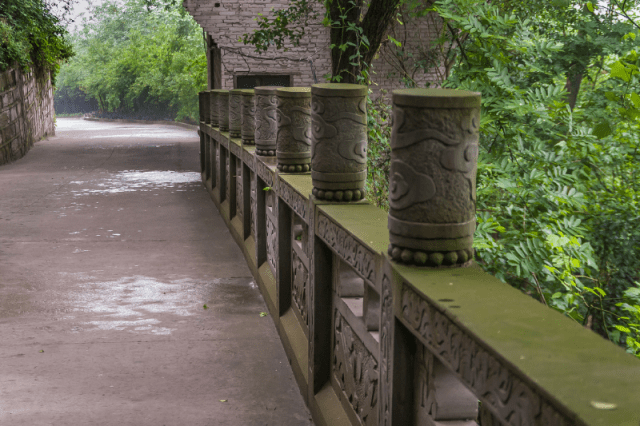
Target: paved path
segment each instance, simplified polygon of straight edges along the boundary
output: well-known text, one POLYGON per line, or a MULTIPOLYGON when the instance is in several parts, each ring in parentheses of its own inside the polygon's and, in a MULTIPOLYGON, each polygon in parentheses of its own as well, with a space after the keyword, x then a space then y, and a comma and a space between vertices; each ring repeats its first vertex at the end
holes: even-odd
POLYGON ((266 308, 241 254, 200 181, 197 132, 173 126, 91 122, 75 119, 58 119, 57 136, 36 144, 25 158, 0 168, 0 426, 27 425, 133 425, 137 426, 210 425, 311 425, 271 318, 259 316, 266 308))

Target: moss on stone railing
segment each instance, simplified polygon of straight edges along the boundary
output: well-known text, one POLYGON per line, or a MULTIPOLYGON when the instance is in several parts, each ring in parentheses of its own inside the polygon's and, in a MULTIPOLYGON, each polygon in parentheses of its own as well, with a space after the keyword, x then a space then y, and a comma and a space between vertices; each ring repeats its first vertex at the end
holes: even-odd
MULTIPOLYGON (((414 235, 406 231, 406 223, 417 219, 399 214, 392 221, 384 211, 364 201, 350 202, 320 200, 311 172, 287 174, 278 170, 276 156, 258 156, 254 147, 205 122, 223 122, 218 105, 229 97, 217 96, 209 103, 210 92, 201 94, 200 144, 203 182, 238 243, 259 286, 277 328, 303 396, 318 425, 524 425, 626 425, 640 425, 640 363, 618 347, 486 273, 470 262, 468 247, 468 207, 458 204, 457 222, 438 228, 425 221, 414 235), (395 240, 411 245, 410 256, 401 248, 395 262, 388 225, 395 240), (429 240, 429 232, 442 232, 443 227, 454 231, 444 236, 454 242, 442 243, 442 237, 429 240), (406 265, 431 264, 452 264, 446 268, 406 265), (431 253, 445 253, 441 259, 431 253)), ((273 153, 274 89, 256 90, 255 103, 256 141, 261 154, 273 153)), ((451 142, 456 149, 439 157, 442 168, 469 177, 468 160, 475 155, 473 136, 462 145, 451 142)), ((460 99, 452 103, 442 98, 445 112, 429 112, 431 119, 449 123, 459 118, 471 135, 474 116, 450 111, 460 107, 460 99)), ((320 173, 324 183, 338 177, 357 182, 358 168, 320 173)), ((292 127, 287 130, 303 148, 306 133, 292 127)), ((394 204, 397 211, 406 214, 404 202, 394 204)), ((420 99, 404 99, 404 107, 420 99)), ((421 92, 403 92, 407 95, 422 97, 421 92)), ((406 162, 413 162, 420 156, 414 153, 406 162)), ((355 142, 350 153, 361 152, 355 142)), ((418 186, 421 177, 408 183, 418 186)), ((473 101, 464 108, 477 108, 473 101)), ((355 113, 350 119, 361 121, 355 113)))

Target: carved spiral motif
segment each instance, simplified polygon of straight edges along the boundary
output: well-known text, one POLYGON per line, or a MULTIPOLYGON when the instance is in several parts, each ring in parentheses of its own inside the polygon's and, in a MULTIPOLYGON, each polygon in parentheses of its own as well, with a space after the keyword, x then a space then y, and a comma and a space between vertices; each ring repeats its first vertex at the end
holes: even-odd
POLYGON ((242 124, 241 129, 241 136, 244 144, 254 144, 255 126, 255 115, 256 109, 254 101, 254 95, 253 90, 243 90, 241 98, 242 103, 241 108, 241 120, 242 124))
POLYGON ((402 89, 393 92, 394 122, 391 138, 391 151, 389 201, 390 205, 389 222, 390 238, 389 255, 396 261, 436 267, 468 264, 474 253, 472 248, 475 219, 476 189, 475 185, 478 151, 480 108, 480 95, 473 92, 456 91, 436 89, 402 89))
POLYGON ((277 131, 276 142, 277 148, 276 153, 278 164, 278 169, 283 172, 296 173, 306 172, 310 170, 311 154, 311 119, 310 115, 311 103, 311 93, 309 88, 282 88, 277 90, 277 104, 276 115, 277 131))
POLYGON ((218 96, 219 124, 220 131, 225 132, 229 130, 229 90, 219 90, 218 96))
POLYGON ((241 103, 242 99, 241 90, 235 89, 230 91, 229 98, 229 133, 230 137, 235 138, 239 138, 241 135, 242 122, 241 121, 241 103))
POLYGON ((255 134, 256 154, 263 156, 276 156, 276 137, 277 131, 276 114, 277 100, 276 93, 277 87, 266 86, 255 88, 255 134))
POLYGON ((209 91, 210 95, 210 121, 212 126, 217 127, 219 126, 219 118, 218 95, 218 91, 214 90, 209 91))
POLYGON ((312 167, 313 195, 317 198, 334 201, 358 201, 364 198, 364 189, 366 176, 367 150, 367 124, 366 103, 367 87, 362 85, 329 83, 331 84, 317 84, 312 87, 312 167))

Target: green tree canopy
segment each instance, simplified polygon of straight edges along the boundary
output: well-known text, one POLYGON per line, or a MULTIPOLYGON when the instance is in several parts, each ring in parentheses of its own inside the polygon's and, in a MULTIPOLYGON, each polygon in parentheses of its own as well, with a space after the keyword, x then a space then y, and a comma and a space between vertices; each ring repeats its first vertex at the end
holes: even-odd
POLYGON ((85 20, 81 31, 71 39, 78 54, 63 67, 60 78, 60 89, 72 91, 78 90, 90 97, 97 99, 102 110, 136 112, 156 106, 167 105, 174 110, 177 119, 190 118, 195 121, 197 115, 197 92, 206 89, 206 59, 201 29, 180 5, 142 0, 127 0, 123 2, 108 1, 93 9, 85 20))

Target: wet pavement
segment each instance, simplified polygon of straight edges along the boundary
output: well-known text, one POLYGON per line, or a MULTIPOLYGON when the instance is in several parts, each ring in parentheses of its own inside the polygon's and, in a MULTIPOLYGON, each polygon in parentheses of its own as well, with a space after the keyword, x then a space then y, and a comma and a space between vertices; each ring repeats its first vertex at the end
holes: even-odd
POLYGON ((0 168, 0 405, 0 425, 134 425, 138 426, 205 425, 307 425, 312 424, 270 317, 260 315, 267 310, 240 251, 200 181, 197 132, 174 126, 95 122, 57 118, 56 136, 36 144, 25 158, 0 168))

